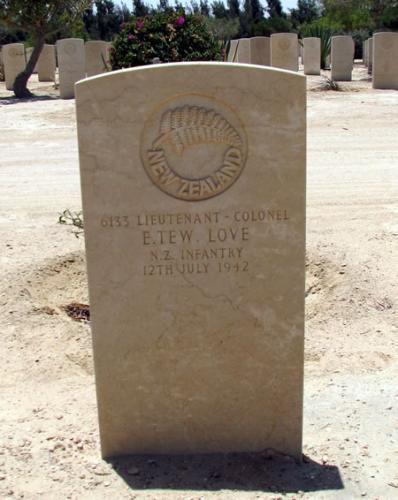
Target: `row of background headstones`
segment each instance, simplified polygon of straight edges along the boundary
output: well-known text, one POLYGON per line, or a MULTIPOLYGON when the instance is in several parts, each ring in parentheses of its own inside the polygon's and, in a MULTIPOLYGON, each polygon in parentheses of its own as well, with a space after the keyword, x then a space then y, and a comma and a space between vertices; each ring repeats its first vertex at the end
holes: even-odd
MULTIPOLYGON (((227 59, 231 62, 235 62, 271 66, 292 71, 299 71, 299 55, 301 51, 305 75, 320 75, 321 65, 321 38, 313 37, 304 38, 300 46, 297 34, 289 33, 279 33, 266 37, 245 38, 231 41, 227 59)), ((381 89, 385 88, 398 89, 398 33, 390 32, 382 32, 376 34, 364 43, 363 50, 363 64, 368 67, 369 74, 373 74, 373 87, 381 89)), ((354 59, 355 44, 351 36, 334 36, 331 40, 331 79, 335 81, 351 81, 354 59)))
MULTIPOLYGON (((109 68, 109 51, 111 43, 103 41, 89 41, 85 43, 83 39, 61 39, 54 45, 45 44, 38 60, 35 70, 38 74, 39 81, 55 82, 56 69, 58 64, 60 93, 61 98, 74 98, 74 83, 86 77, 104 73, 109 68)), ((23 43, 4 44, 1 53, 7 90, 12 90, 16 76, 24 69, 33 49, 24 47, 23 43)))
MULTIPOLYGON (((58 57, 60 93, 61 98, 74 98, 74 83, 83 78, 106 72, 108 67, 110 42, 92 41, 84 43, 83 39, 64 39, 58 41, 56 45, 45 45, 37 65, 39 81, 55 81, 56 59, 58 57)), ((227 61, 234 62, 271 66, 298 72, 300 46, 297 35, 292 33, 279 33, 266 37, 245 38, 231 41, 227 61)), ((373 73, 373 88, 385 88, 398 89, 398 33, 386 32, 376 34, 365 42, 363 48, 363 62, 368 68, 369 75, 373 73)), ((331 78, 335 81, 351 81, 354 58, 354 43, 351 36, 334 36, 331 41, 331 78)), ((2 53, 7 90, 12 90, 15 78, 25 67, 29 49, 25 51, 24 44, 17 43, 3 46, 2 53)), ((302 46, 304 75, 320 75, 321 49, 321 39, 314 37, 303 38, 302 46)))

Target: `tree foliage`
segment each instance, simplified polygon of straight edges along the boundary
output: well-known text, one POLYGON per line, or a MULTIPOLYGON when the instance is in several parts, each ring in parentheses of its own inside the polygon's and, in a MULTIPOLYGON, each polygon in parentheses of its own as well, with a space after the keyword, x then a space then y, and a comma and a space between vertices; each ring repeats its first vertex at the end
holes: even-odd
POLYGON ((267 6, 266 10, 270 18, 271 17, 282 17, 286 14, 283 11, 282 5, 280 0, 267 0, 267 6))
POLYGON ((320 6, 318 0, 298 0, 297 4, 297 8, 290 10, 290 14, 291 20, 294 26, 299 26, 303 24, 310 23, 314 21, 320 17, 320 6))
POLYGON ((23 0, 0 0, 0 22, 11 29, 23 31, 32 40, 34 49, 24 71, 17 76, 14 83, 14 92, 17 97, 29 97, 31 94, 27 88, 27 82, 33 71, 47 37, 56 33, 63 27, 71 25, 81 18, 83 11, 90 6, 90 0, 37 0, 30 2, 23 0))

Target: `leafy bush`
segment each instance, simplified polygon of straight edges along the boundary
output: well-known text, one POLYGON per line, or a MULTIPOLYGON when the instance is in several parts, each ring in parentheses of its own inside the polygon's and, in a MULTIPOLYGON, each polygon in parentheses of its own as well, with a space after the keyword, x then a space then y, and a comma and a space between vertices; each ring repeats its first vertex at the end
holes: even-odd
POLYGON ((124 24, 120 34, 114 42, 111 51, 111 61, 112 69, 119 69, 141 65, 151 64, 155 61, 164 63, 168 62, 221 60, 221 50, 218 42, 208 28, 203 17, 196 14, 185 15, 185 11, 168 9, 164 11, 140 18, 134 18, 131 22, 124 24))
POLYGON ((77 237, 84 233, 84 226, 83 215, 82 211, 73 212, 69 209, 65 209, 60 215, 59 213, 58 223, 64 225, 71 225, 78 228, 78 231, 73 231, 73 234, 77 237))

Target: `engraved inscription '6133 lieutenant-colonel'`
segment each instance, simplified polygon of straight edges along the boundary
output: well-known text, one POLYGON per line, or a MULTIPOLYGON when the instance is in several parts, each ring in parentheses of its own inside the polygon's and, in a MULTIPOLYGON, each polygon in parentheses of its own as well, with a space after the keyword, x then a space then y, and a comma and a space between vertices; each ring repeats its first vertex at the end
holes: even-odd
POLYGON ((155 110, 145 124, 141 139, 141 156, 145 169, 153 183, 166 193, 181 200, 198 201, 211 198, 225 191, 238 179, 245 165, 247 153, 247 143, 244 129, 238 116, 230 107, 213 98, 196 95, 186 95, 177 97, 155 110))

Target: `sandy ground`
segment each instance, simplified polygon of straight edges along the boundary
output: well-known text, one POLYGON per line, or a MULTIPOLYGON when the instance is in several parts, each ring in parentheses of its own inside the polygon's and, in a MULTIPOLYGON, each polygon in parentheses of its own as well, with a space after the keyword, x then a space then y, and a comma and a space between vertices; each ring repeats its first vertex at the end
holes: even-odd
POLYGON ((35 499, 165 499, 172 500, 282 498, 350 499, 355 498, 398 499, 397 311, 398 231, 398 92, 372 90, 364 68, 356 67, 354 82, 341 85, 344 91, 319 91, 320 77, 308 78, 308 231, 306 359, 304 443, 305 461, 299 465, 287 457, 264 454, 182 457, 132 457, 107 463, 100 460, 89 325, 70 320, 61 307, 72 302, 87 302, 83 241, 74 236, 69 227, 57 224, 58 214, 65 209, 80 209, 80 199, 74 101, 59 100, 53 87, 33 81, 32 86, 42 98, 16 102, 0 82, 0 234, 1 394, 0 421, 0 497, 35 499))

